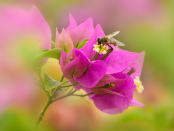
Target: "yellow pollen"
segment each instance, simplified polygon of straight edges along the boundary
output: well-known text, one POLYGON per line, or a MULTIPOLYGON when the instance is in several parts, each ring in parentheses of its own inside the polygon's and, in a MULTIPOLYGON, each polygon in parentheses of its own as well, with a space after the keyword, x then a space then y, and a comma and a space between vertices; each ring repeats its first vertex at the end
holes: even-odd
POLYGON ((144 88, 141 81, 140 80, 140 79, 137 75, 136 78, 134 80, 134 84, 137 86, 136 89, 139 93, 143 93, 141 92, 145 89, 144 88))
POLYGON ((102 45, 94 45, 94 46, 93 50, 99 53, 100 54, 106 54, 108 49, 108 47, 101 44, 102 45))

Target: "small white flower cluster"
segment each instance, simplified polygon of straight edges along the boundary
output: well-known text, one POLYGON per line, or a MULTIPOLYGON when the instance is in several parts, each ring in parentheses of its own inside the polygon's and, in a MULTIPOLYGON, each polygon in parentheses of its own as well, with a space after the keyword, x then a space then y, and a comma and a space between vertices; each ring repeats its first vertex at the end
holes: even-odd
POLYGON ((94 44, 94 49, 92 49, 100 54, 106 54, 108 49, 108 47, 103 45, 104 44, 99 45, 99 44, 95 45, 94 44))
POLYGON ((136 89, 139 93, 143 93, 141 92, 145 89, 144 88, 141 81, 140 80, 140 79, 137 75, 136 78, 134 80, 134 84, 137 86, 136 89))

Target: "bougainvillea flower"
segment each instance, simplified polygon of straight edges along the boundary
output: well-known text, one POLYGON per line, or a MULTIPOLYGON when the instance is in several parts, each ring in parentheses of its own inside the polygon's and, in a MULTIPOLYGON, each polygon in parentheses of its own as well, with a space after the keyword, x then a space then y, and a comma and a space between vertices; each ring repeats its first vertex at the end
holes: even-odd
POLYGON ((95 86, 98 82, 104 75, 106 72, 106 66, 104 62, 99 60, 95 61, 90 61, 80 50, 73 48, 69 54, 67 55, 64 50, 63 53, 62 51, 60 62, 61 69, 64 75, 67 79, 71 80, 75 79, 80 85, 91 88, 91 87, 95 86))
MULTIPOLYGON (((99 79, 96 80, 98 81, 93 80, 93 82, 92 83, 92 79, 93 77, 98 75, 99 72, 104 72, 107 74, 111 74, 120 72, 125 71, 126 73, 129 71, 127 71, 130 67, 132 68, 135 64, 135 68, 139 68, 137 70, 141 71, 143 59, 144 58, 140 59, 141 54, 145 54, 143 53, 138 53, 130 52, 122 50, 117 47, 113 47, 114 49, 114 51, 110 53, 108 57, 107 56, 104 60, 100 59, 106 54, 99 54, 98 58, 94 59, 93 59, 95 56, 97 52, 92 49, 96 48, 94 46, 96 43, 97 38, 99 38, 105 36, 105 35, 100 25, 97 25, 93 34, 84 47, 82 48, 78 51, 76 48, 76 52, 80 52, 81 56, 77 58, 79 59, 81 58, 82 60, 78 60, 73 58, 75 57, 70 53, 68 54, 68 58, 72 58, 72 60, 66 60, 67 58, 65 53, 63 52, 61 56, 61 60, 60 62, 62 71, 66 78, 70 79, 71 81, 72 77, 72 73, 74 72, 74 68, 76 69, 75 70, 75 72, 79 72, 78 75, 78 77, 74 75, 75 77, 74 79, 82 85, 88 88, 91 88, 93 84, 94 83, 98 83, 99 79), (89 63, 93 63, 94 62, 97 61, 104 65, 106 68, 106 72, 101 69, 105 69, 104 68, 100 68, 101 65, 95 66, 95 68, 91 68, 88 68, 92 66, 88 66, 89 63), (97 72, 95 75, 94 73, 96 69, 101 70, 97 72), (85 69, 77 68, 76 68, 74 67, 83 67, 85 69), (140 63, 138 67, 136 64, 136 63, 140 63), (90 81, 88 81, 90 77, 91 79, 90 81), (66 68, 64 67, 66 64, 66 68), (86 64, 86 66, 83 65, 86 64), (72 67, 73 64, 73 69, 72 67), (93 73, 88 73, 91 72, 93 73)), ((99 77, 96 78, 102 78, 103 76, 99 77)))
POLYGON ((30 66, 25 62, 32 58, 32 56, 36 54, 38 50, 43 49, 51 49, 51 32, 50 28, 48 24, 37 8, 33 6, 30 10, 26 10, 13 7, 0 6, 0 93, 2 97, 0 101, 0 109, 4 108, 12 104, 23 105, 24 103, 28 104, 33 102, 28 102, 34 98, 33 96, 36 91, 35 86, 36 88, 36 83, 31 74, 31 69, 27 67, 30 66), (26 57, 23 56, 30 56, 26 57))
POLYGON ((109 75, 105 75, 99 82, 96 86, 90 89, 88 88, 84 88, 84 90, 88 93, 94 93, 91 95, 89 95, 89 98, 94 101, 95 106, 100 110, 108 114, 117 114, 122 112, 130 106, 134 106, 145 107, 144 105, 140 103, 134 98, 133 97, 133 93, 136 88, 136 84, 135 86, 133 79, 128 75, 123 73, 114 73, 116 74, 109 75))
POLYGON ((77 24, 75 20, 71 14, 69 16, 70 22, 69 26, 66 29, 66 31, 63 29, 60 35, 57 30, 56 28, 56 37, 55 44, 56 48, 60 48, 65 50, 69 50, 65 52, 69 53, 68 52, 73 48, 71 47, 77 47, 82 41, 91 37, 94 31, 93 22, 92 18, 87 19, 86 21, 81 24, 77 26, 77 24))

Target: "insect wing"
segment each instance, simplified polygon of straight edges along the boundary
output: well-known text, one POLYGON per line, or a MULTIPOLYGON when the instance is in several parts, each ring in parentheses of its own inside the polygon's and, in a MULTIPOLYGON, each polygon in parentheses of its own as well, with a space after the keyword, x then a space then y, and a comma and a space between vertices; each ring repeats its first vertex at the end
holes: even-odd
POLYGON ((119 31, 115 31, 117 32, 113 32, 113 33, 108 35, 109 38, 110 36, 110 38, 115 36, 119 34, 121 32, 119 31))
POLYGON ((120 46, 125 46, 125 44, 117 40, 116 41, 117 45, 120 46))

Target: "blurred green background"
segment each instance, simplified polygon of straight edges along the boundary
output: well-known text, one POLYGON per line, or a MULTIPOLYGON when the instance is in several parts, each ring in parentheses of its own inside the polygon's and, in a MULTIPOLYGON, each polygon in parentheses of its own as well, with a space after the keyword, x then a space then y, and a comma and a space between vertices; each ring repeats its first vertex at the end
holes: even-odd
MULTIPOLYGON (((126 45, 123 49, 135 52, 147 51, 146 52, 141 78, 142 82, 145 88, 144 92, 141 94, 134 94, 138 100, 146 105, 146 109, 135 107, 130 107, 124 113, 117 115, 107 115, 97 110, 93 104, 86 99, 78 98, 69 98, 53 104, 47 111, 44 119, 40 127, 42 131, 92 131, 90 130, 104 131, 174 131, 174 1, 172 0, 102 0, 91 0, 87 1, 83 0, 68 0, 64 1, 56 0, 1 0, 0 4, 9 5, 14 5, 29 8, 34 5, 39 9, 49 24, 52 31, 52 39, 54 42, 55 36, 55 29, 58 28, 59 32, 69 24, 69 13, 71 13, 79 24, 84 21, 89 17, 92 17, 94 21, 94 28, 98 23, 100 23, 106 35, 120 29, 121 33, 116 38, 126 44, 126 45)), ((0 131, 28 131, 33 130, 32 127, 39 112, 43 107, 46 102, 46 98, 43 92, 40 90, 38 94, 37 103, 37 107, 33 105, 32 109, 26 109, 10 108, 5 110, 0 117, 0 131)), ((57 61, 53 59, 49 59, 47 63, 43 68, 43 72, 47 73, 55 79, 59 80, 61 76, 61 72, 57 61)))

